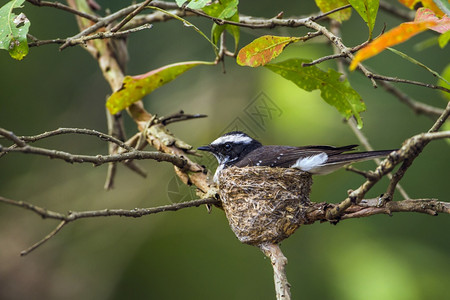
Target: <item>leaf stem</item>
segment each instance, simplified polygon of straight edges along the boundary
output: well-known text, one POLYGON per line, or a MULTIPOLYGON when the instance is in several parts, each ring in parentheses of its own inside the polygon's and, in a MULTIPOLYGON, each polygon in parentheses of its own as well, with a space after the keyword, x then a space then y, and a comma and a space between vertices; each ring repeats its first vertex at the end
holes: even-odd
POLYGON ((182 18, 178 16, 177 15, 165 10, 158 7, 152 6, 147 6, 147 8, 157 10, 166 14, 182 22, 183 22, 183 24, 189 27, 193 27, 196 32, 198 33, 208 41, 213 47, 216 56, 218 56, 218 47, 196 26, 185 19, 182 18))

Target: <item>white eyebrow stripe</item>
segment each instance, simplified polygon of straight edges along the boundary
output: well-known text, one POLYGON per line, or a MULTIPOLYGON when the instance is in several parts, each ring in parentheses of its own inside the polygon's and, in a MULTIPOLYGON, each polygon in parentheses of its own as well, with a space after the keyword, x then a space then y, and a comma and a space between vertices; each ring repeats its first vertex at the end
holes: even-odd
POLYGON ((242 135, 233 135, 223 136, 218 138, 211 143, 211 145, 215 145, 224 144, 229 142, 234 143, 239 143, 248 144, 252 142, 252 140, 250 137, 240 134, 242 135))
POLYGON ((310 170, 318 167, 325 163, 328 159, 328 155, 324 152, 320 152, 322 153, 316 155, 305 157, 300 158, 290 167, 299 169, 303 171, 310 171, 310 170))

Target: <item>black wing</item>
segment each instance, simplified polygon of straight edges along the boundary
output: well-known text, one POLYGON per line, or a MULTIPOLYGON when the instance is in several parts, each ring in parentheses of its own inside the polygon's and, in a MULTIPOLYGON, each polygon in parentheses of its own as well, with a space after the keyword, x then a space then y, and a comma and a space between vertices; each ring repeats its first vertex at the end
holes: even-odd
POLYGON ((307 146, 301 147, 279 146, 264 146, 256 149, 235 164, 236 167, 253 166, 259 166, 282 167, 287 168, 291 167, 303 158, 312 157, 324 153, 326 154, 325 161, 320 161, 323 158, 319 156, 319 163, 313 162, 307 162, 308 167, 303 169, 304 165, 296 166, 295 167, 314 174, 327 174, 335 171, 345 165, 350 163, 368 160, 378 157, 386 156, 394 150, 371 151, 363 152, 343 153, 349 151, 353 151, 357 145, 351 145, 342 147, 322 146, 307 146))
POLYGON ((340 154, 347 151, 352 151, 358 145, 351 145, 342 147, 324 146, 305 146, 301 147, 283 146, 278 146, 274 145, 272 146, 265 146, 257 148, 235 164, 234 165, 238 167, 251 166, 259 166, 282 167, 286 168, 291 166, 299 159, 313 156, 322 153, 326 153, 329 157, 340 154))

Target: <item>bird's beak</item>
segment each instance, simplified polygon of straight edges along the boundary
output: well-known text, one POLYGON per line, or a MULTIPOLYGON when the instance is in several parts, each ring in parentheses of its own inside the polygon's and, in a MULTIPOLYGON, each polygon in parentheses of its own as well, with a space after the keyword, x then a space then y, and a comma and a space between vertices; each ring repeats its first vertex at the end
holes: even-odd
POLYGON ((212 147, 209 145, 205 146, 202 146, 197 148, 197 150, 206 151, 210 152, 212 151, 212 147))

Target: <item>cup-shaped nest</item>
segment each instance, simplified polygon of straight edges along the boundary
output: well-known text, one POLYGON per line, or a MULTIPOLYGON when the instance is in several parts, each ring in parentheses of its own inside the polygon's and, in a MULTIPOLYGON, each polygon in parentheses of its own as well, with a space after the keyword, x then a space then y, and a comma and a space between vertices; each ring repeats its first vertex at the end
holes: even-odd
POLYGON ((312 179, 310 174, 296 169, 263 167, 245 167, 241 168, 233 167, 227 168, 221 171, 219 177, 219 191, 223 207, 232 230, 242 243, 254 245, 260 245, 266 243, 278 243, 292 234, 300 225, 310 204, 309 196, 312 179))

